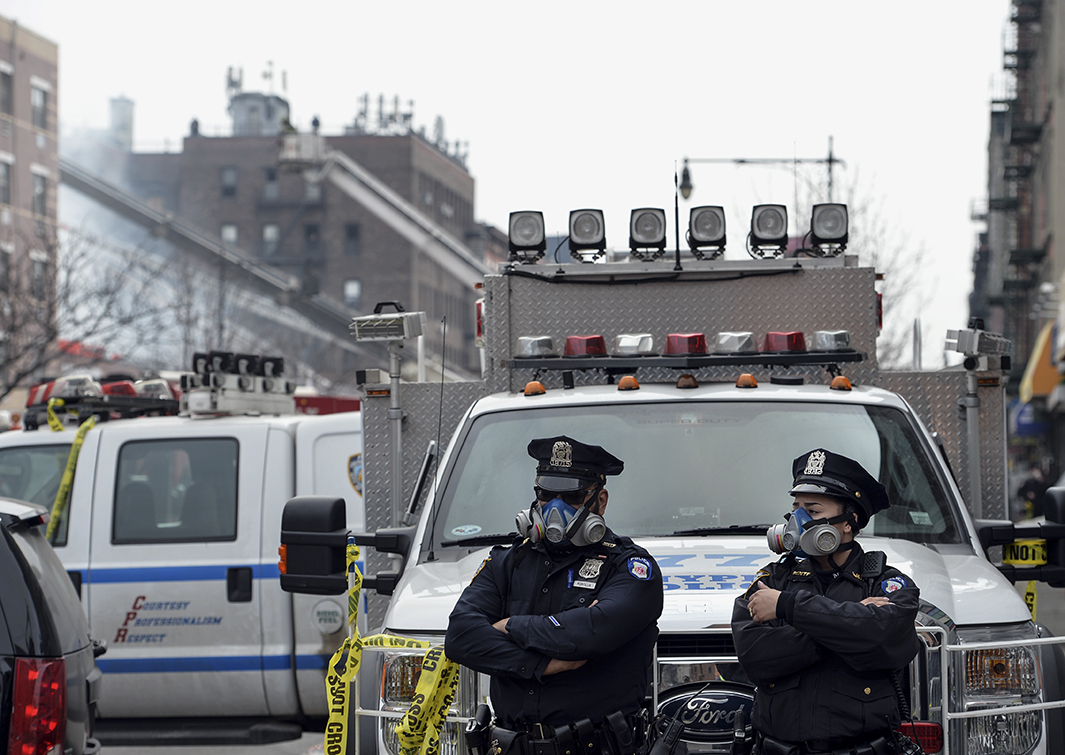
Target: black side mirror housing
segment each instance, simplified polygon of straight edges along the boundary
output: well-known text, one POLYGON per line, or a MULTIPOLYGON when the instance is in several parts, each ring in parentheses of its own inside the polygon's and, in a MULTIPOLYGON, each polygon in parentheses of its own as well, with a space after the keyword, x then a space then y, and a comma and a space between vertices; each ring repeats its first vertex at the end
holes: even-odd
POLYGON ((324 496, 299 496, 288 501, 283 509, 281 529, 281 586, 284 591, 322 595, 337 595, 346 592, 348 585, 346 558, 348 531, 346 525, 346 504, 343 498, 324 496))

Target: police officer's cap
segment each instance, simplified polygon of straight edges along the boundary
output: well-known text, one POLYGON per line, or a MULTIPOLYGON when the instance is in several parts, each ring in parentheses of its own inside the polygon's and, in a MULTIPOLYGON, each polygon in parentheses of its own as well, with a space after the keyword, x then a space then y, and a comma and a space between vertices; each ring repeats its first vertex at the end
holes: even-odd
POLYGON ((859 463, 849 458, 824 449, 815 449, 793 460, 793 486, 789 492, 792 496, 801 493, 825 495, 854 503, 859 513, 859 526, 864 527, 873 515, 889 507, 890 503, 884 486, 864 469, 859 463))
POLYGON ((623 471, 624 463, 601 447, 583 443, 565 436, 531 440, 528 446, 528 454, 538 461, 536 485, 547 490, 563 492, 585 488, 597 483, 605 483, 606 475, 619 475, 623 471))

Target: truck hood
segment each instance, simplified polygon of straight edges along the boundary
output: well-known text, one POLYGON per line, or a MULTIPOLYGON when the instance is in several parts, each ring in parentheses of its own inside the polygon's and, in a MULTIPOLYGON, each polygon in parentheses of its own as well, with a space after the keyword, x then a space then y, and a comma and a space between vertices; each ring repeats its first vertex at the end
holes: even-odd
MULTIPOLYGON (((716 627, 729 627, 734 599, 748 588, 760 567, 778 558, 767 549, 764 537, 727 537, 644 538, 636 541, 655 557, 663 573, 665 597, 659 628, 664 633, 687 632, 716 627)), ((919 586, 922 600, 941 610, 958 625, 984 624, 991 615, 1000 623, 1014 623, 1029 620, 1031 615, 1018 593, 990 563, 974 553, 943 554, 909 541, 864 536, 860 541, 865 551, 884 550, 889 563, 914 579, 919 586)), ((401 634, 444 633, 451 610, 489 551, 488 547, 454 562, 425 562, 408 569, 390 602, 384 621, 385 630, 401 634)))

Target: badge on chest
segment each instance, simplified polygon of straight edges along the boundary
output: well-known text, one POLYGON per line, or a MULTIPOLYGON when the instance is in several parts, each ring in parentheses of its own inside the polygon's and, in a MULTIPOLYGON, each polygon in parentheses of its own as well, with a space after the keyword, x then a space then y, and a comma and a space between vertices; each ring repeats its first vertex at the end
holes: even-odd
POLYGON ((577 574, 578 578, 572 583, 575 587, 587 589, 594 589, 601 570, 603 565, 603 561, 595 558, 587 558, 582 564, 577 574))

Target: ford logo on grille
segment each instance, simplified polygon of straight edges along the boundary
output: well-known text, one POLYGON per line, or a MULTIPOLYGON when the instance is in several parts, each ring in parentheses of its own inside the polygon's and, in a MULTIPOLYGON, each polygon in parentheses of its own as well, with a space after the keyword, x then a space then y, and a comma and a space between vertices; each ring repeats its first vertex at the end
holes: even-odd
POLYGON ((660 703, 659 712, 678 720, 686 726, 682 738, 690 741, 713 742, 727 741, 731 739, 737 713, 743 712, 746 725, 750 726, 754 697, 754 689, 746 685, 722 682, 708 688, 696 689, 690 688, 660 703))

